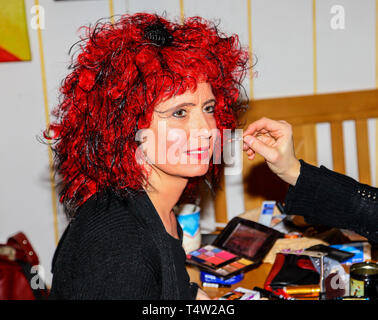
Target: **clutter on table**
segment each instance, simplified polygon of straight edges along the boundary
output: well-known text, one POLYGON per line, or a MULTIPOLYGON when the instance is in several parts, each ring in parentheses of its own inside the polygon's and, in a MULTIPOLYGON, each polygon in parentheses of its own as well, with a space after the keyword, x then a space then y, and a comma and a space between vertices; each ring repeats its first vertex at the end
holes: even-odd
POLYGON ((307 225, 304 221, 297 230, 292 218, 284 214, 282 205, 273 201, 264 201, 260 210, 253 210, 232 219, 214 241, 187 254, 187 262, 200 268, 201 272, 200 277, 204 288, 226 288, 242 281, 245 273, 257 267, 263 263, 271 263, 272 267, 264 282, 264 288, 255 287, 251 289, 240 286, 219 297, 219 300, 240 300, 279 299, 284 300, 305 299, 371 300, 378 299, 378 264, 372 260, 371 246, 365 238, 352 234, 353 240, 349 241, 349 233, 341 231, 335 236, 324 228, 326 237, 312 237, 310 232, 302 232, 307 225), (339 243, 328 243, 328 239, 337 240, 346 240, 339 243))

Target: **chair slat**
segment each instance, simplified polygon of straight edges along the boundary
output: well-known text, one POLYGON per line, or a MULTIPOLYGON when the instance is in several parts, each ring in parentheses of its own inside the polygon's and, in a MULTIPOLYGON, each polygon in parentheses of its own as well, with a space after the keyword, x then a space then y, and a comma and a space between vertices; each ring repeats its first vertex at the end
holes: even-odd
POLYGON ((333 162, 333 170, 340 173, 345 174, 345 163, 344 148, 343 131, 342 122, 332 122, 330 123, 331 131, 332 152, 333 162))
POLYGON ((356 120, 356 129, 357 151, 358 160, 359 178, 359 182, 367 184, 371 184, 371 176, 370 165, 368 132, 367 119, 362 119, 360 120, 356 120))
POLYGON ((293 133, 293 137, 294 143, 295 154, 298 159, 304 159, 305 155, 304 148, 303 129, 302 126, 293 126, 292 129, 293 133))
POLYGON ((378 117, 375 121, 375 186, 378 187, 378 117))
POLYGON ((228 222, 227 209, 227 202, 226 197, 225 182, 224 175, 222 175, 220 182, 220 186, 216 193, 215 200, 214 198, 214 203, 215 219, 216 223, 226 223, 228 222))
MULTIPOLYGON (((251 178, 251 173, 255 170, 262 166, 265 162, 264 158, 258 154, 255 155, 255 159, 253 161, 249 160, 247 154, 243 151, 243 176, 244 198, 244 207, 246 211, 252 209, 256 208, 261 207, 262 201, 267 200, 259 194, 254 194, 250 189, 251 184, 255 186, 256 182, 252 176, 251 178)), ((259 188, 263 188, 265 186, 259 185, 259 188)))
POLYGON ((304 158, 303 160, 311 164, 316 166, 317 164, 317 151, 316 130, 316 124, 311 124, 302 126, 304 143, 304 158))

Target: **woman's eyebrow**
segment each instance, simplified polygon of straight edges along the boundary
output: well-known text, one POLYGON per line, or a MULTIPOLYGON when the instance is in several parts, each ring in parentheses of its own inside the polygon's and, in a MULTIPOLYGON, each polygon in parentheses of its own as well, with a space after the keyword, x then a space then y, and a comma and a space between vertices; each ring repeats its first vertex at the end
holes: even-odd
MULTIPOLYGON (((183 107, 188 106, 195 106, 195 104, 194 103, 186 102, 184 103, 182 103, 168 109, 164 111, 154 110, 155 112, 160 113, 166 113, 183 107)), ((216 100, 214 99, 210 99, 208 100, 202 104, 202 107, 212 102, 216 103, 216 100)))
POLYGON ((212 98, 213 99, 210 99, 203 103, 202 107, 203 107, 211 102, 212 102, 216 103, 216 99, 212 98))

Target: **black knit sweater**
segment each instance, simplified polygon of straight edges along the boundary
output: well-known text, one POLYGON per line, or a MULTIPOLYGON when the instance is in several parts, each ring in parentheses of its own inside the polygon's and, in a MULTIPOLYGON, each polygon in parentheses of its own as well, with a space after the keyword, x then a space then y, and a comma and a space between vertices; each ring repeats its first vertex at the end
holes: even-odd
MULTIPOLYGON (((95 195, 83 204, 78 210, 74 219, 66 229, 55 252, 52 265, 53 278, 50 299, 149 299, 153 300, 162 299, 195 299, 198 287, 195 283, 190 283, 188 274, 185 268, 185 253, 180 242, 167 233, 159 216, 148 196, 145 192, 131 192, 127 199, 122 199, 110 192, 95 195)), ((182 238, 182 230, 178 223, 178 231, 182 238)))
POLYGON ((364 184, 361 184, 349 177, 330 170, 323 166, 319 168, 308 164, 301 160, 301 165, 300 174, 295 186, 290 186, 285 201, 285 210, 287 214, 302 215, 309 223, 320 224, 354 231, 364 236, 375 244, 378 243, 378 189, 364 184))

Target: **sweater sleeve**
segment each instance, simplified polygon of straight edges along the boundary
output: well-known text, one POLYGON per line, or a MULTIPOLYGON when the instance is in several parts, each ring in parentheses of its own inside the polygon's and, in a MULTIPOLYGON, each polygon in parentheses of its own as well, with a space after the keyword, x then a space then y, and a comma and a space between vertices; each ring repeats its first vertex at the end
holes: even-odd
POLYGON ((199 287, 199 285, 198 284, 194 282, 190 282, 189 287, 191 299, 196 300, 197 294, 199 287))
POLYGON ((378 243, 378 189, 360 183, 349 177, 330 170, 323 166, 319 168, 306 163, 300 159, 301 165, 300 174, 295 186, 290 186, 285 201, 285 210, 287 214, 302 215, 310 223, 327 225, 334 227, 352 230, 364 236, 374 243, 378 243))

